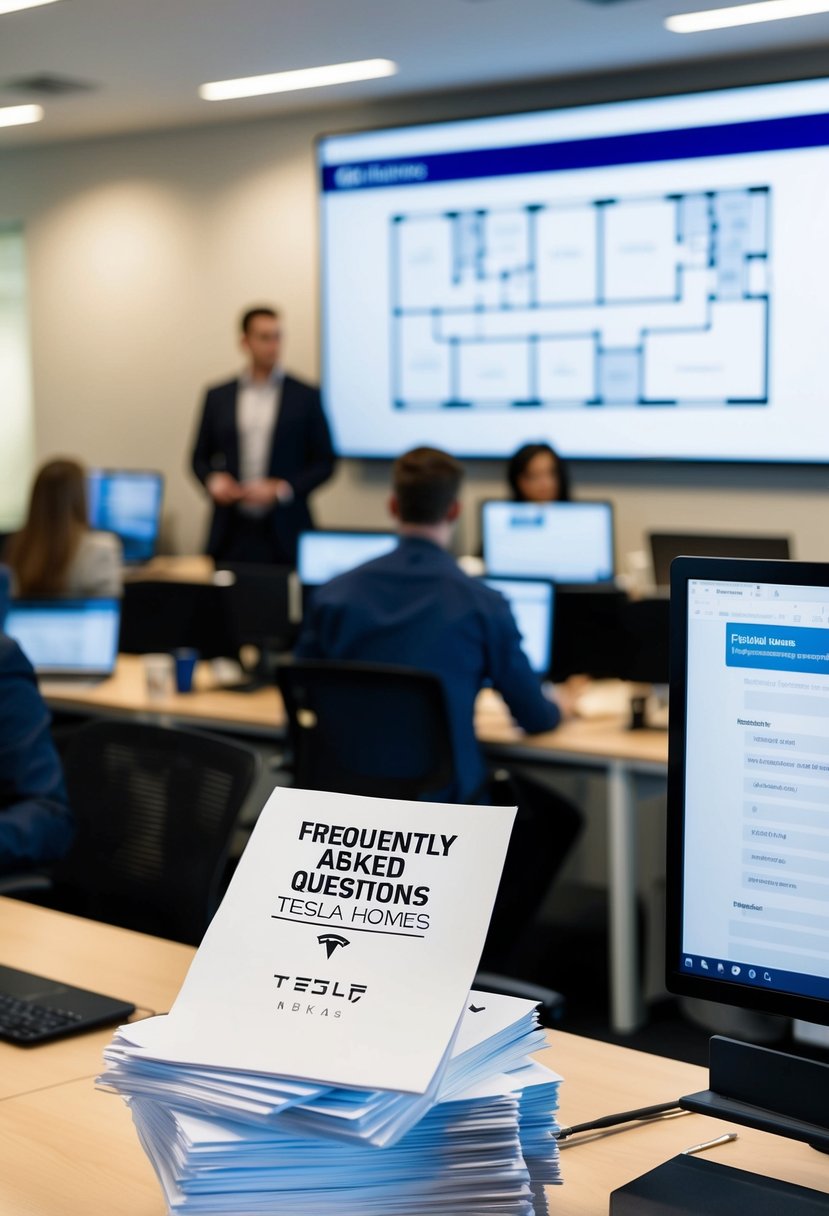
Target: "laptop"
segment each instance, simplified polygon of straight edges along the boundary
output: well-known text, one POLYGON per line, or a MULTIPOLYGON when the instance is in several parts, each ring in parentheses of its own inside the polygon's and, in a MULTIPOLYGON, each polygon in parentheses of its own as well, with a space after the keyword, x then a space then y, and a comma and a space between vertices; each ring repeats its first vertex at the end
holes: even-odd
POLYGON ((50 600, 13 600, 6 617, 5 632, 18 643, 40 677, 84 683, 96 683, 113 674, 117 657, 120 620, 120 601, 113 599, 54 599, 50 600))
POLYGON ((523 649, 534 672, 543 680, 548 678, 552 665, 552 644, 555 594, 553 584, 548 580, 515 578, 507 579, 483 576, 482 580, 487 586, 501 593, 509 604, 520 635, 523 649))
POLYGON ((542 504, 489 500, 482 504, 483 557, 487 573, 495 576, 545 578, 557 583, 587 585, 611 582, 615 574, 613 514, 612 503, 605 501, 542 504))
POLYGON ((88 519, 91 528, 115 533, 122 541, 124 564, 142 564, 155 556, 159 532, 164 483, 163 475, 158 471, 142 470, 93 469, 88 471, 86 486, 88 519))
POLYGON ((104 1025, 123 1022, 136 1010, 133 1004, 37 975, 0 965, 0 1038, 22 1046, 30 1046, 104 1025))
POLYGON ((326 583, 335 577, 369 561, 389 553, 397 546, 398 538, 395 533, 374 531, 314 531, 301 532, 298 545, 297 572, 302 589, 312 588, 326 583))
POLYGON ((782 535, 777 536, 677 533, 667 533, 658 532, 649 534, 655 586, 667 588, 670 584, 670 564, 677 556, 788 560, 791 556, 790 537, 782 535))

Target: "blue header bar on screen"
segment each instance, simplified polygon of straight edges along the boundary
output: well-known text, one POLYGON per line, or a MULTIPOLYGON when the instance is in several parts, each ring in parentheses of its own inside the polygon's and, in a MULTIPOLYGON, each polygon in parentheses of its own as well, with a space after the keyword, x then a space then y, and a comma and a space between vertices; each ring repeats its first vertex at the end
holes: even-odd
POLYGON ((429 184, 460 180, 567 171, 618 165, 681 160, 829 146, 829 114, 821 113, 671 130, 630 133, 519 146, 455 151, 330 165, 322 167, 322 189, 326 193, 429 184))
POLYGON ((829 629, 737 623, 727 623, 726 628, 726 665, 730 667, 754 668, 767 670, 829 675, 829 629))

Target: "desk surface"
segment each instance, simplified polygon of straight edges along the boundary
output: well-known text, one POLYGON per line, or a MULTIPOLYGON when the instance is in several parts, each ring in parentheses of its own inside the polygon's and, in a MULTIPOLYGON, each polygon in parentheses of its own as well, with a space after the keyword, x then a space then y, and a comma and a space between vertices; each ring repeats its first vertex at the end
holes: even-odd
MULTIPOLYGON (((141 656, 120 655, 114 677, 91 687, 43 682, 42 691, 53 709, 105 714, 109 713, 214 725, 216 729, 273 734, 283 732, 285 724, 284 710, 279 692, 273 686, 245 694, 220 688, 209 664, 200 664, 193 694, 175 694, 160 701, 148 698, 141 656)), ((565 723, 554 731, 532 736, 525 735, 511 720, 502 699, 491 691, 484 691, 477 701, 475 726, 478 737, 486 746, 539 761, 561 759, 603 763, 610 759, 663 767, 667 764, 667 732, 659 730, 629 731, 619 714, 565 723)))
MULTIPOLYGON (((0 963, 106 993, 156 1012, 166 1011, 176 995, 193 953, 191 947, 80 919, 6 898, 0 898, 0 963)), ((0 1099, 77 1078, 92 1078, 99 1069, 102 1049, 112 1036, 109 1028, 34 1048, 20 1048, 0 1042, 0 1099)))
POLYGON ((162 699, 152 699, 148 696, 142 656, 119 654, 115 674, 110 678, 92 686, 43 680, 40 689, 52 709, 99 714, 135 716, 145 720, 173 720, 177 722, 194 722, 224 730, 250 731, 273 734, 284 731, 285 717, 281 698, 275 686, 249 692, 234 692, 221 688, 209 663, 199 663, 193 692, 186 694, 175 693, 162 699))
MULTIPOLYGON (((127 1110, 119 1098, 96 1091, 93 1084, 110 1031, 102 1031, 31 1050, 0 1045, 0 1073, 5 1087, 0 1099, 0 1212, 22 1216, 163 1216, 164 1208, 158 1184, 138 1142, 127 1110)), ((168 1008, 184 975, 193 949, 7 900, 0 900, 0 959, 7 963, 115 992, 158 1009, 168 1008)), ((703 1087, 706 1073, 701 1068, 554 1031, 542 1059, 563 1075, 561 1121, 570 1125, 616 1111, 667 1100, 703 1087)), ((564 1191, 554 1196, 554 1209, 571 1216, 607 1216, 608 1192, 690 1145, 718 1136, 729 1126, 696 1114, 600 1136, 562 1150, 564 1191)), ((761 1171, 829 1193, 829 1170, 824 1157, 805 1146, 741 1128, 738 1141, 713 1150, 708 1157, 737 1167, 761 1171)))

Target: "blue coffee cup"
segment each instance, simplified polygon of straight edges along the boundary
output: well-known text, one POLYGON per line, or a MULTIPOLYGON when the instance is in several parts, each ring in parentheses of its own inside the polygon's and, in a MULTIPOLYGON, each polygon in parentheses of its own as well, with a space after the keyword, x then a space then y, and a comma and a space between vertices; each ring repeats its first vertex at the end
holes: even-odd
POLYGON ((192 691, 193 679, 196 665, 199 659, 199 651, 193 648, 183 647, 172 651, 175 662, 176 685, 178 693, 187 693, 192 691))

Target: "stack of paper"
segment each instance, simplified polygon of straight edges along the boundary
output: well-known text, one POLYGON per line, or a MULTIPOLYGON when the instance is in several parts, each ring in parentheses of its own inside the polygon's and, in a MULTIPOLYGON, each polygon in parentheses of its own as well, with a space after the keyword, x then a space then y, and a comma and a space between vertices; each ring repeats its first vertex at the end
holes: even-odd
POLYGON ((544 1185, 559 1181, 554 1115, 559 1078, 527 1057, 545 1043, 531 1002, 468 991, 492 906, 514 812, 500 808, 433 806, 280 790, 265 808, 228 892, 169 1014, 121 1028, 108 1051, 102 1085, 126 1096, 142 1143, 156 1169, 171 1211, 240 1216, 257 1213, 315 1216, 365 1213, 446 1216, 489 1212, 521 1216, 546 1211, 544 1185))

